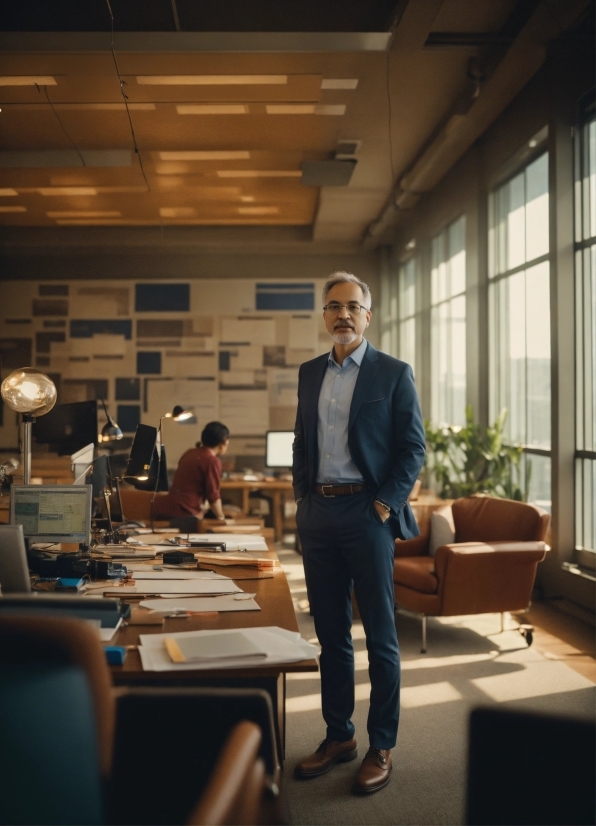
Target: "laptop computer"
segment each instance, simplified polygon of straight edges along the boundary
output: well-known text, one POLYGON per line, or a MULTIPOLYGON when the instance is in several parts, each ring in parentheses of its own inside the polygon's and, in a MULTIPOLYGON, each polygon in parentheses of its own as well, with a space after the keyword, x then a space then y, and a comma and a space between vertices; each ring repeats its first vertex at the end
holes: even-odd
POLYGON ((14 593, 31 593, 31 582, 29 573, 22 525, 0 525, 0 585, 3 594, 14 593))

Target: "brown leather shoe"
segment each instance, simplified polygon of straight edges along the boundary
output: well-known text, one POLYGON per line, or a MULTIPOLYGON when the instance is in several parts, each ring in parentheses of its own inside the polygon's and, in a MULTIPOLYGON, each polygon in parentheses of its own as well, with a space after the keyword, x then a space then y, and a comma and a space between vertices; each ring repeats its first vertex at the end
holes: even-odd
POLYGON ((334 764, 342 762, 349 762, 357 757, 357 747, 356 740, 353 738, 347 741, 336 741, 325 739, 322 741, 316 751, 297 764, 294 771, 296 777, 305 779, 321 775, 329 771, 334 764))
POLYGON ((358 794, 365 794, 375 792, 387 785, 389 781, 392 764, 391 754, 390 750, 383 750, 370 747, 362 763, 352 788, 352 791, 358 794))

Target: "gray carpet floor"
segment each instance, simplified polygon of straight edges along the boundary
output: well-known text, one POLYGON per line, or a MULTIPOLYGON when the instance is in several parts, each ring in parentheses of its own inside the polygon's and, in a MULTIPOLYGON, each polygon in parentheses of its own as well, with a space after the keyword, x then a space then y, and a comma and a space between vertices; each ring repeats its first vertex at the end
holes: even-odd
MULTIPOLYGON (((350 786, 368 746, 366 727, 369 690, 365 641, 361 622, 354 622, 353 633, 356 663, 356 705, 354 718, 359 746, 359 760, 335 766, 328 774, 303 782, 292 777, 295 763, 315 749, 326 732, 320 711, 320 682, 317 674, 289 674, 287 689, 287 734, 285 770, 285 788, 292 824, 464 824, 465 818, 468 719, 471 709, 479 705, 529 710, 593 718, 596 699, 596 685, 561 662, 545 658, 534 647, 528 648, 510 617, 505 632, 500 634, 500 614, 428 620, 428 654, 420 654, 420 619, 401 611, 395 616, 402 659, 402 707, 397 747, 393 752, 393 770, 390 785, 373 795, 358 798, 350 793, 350 786)), ((301 556, 284 545, 278 553, 289 580, 302 637, 316 643, 314 624, 308 612, 301 556)))

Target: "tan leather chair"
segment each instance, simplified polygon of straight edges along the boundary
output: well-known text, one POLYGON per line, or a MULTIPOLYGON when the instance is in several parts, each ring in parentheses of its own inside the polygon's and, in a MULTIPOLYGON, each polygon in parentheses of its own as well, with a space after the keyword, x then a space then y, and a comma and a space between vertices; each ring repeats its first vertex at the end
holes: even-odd
POLYGON ((264 761, 257 756, 261 739, 261 732, 258 726, 248 721, 242 721, 236 725, 230 734, 217 760, 207 788, 187 822, 191 826, 248 826, 270 822, 267 814, 272 791, 266 775, 264 761))
MULTIPOLYGON (((455 542, 440 546, 433 557, 429 553, 430 530, 424 530, 418 538, 405 541, 396 540, 394 571, 395 604, 422 615, 422 653, 426 652, 426 616, 447 616, 525 610, 529 607, 537 566, 544 558, 549 546, 543 541, 551 518, 544 510, 529 504, 482 495, 476 495, 455 500, 451 506, 455 530, 455 542)), ((531 626, 520 626, 528 644, 532 642, 531 626)))

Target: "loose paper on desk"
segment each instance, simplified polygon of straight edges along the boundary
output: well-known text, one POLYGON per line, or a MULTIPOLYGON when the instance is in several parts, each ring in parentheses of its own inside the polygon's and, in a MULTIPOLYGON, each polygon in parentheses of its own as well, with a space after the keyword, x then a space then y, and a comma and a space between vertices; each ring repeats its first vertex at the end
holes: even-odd
MULTIPOLYGON (((193 594, 208 595, 233 594, 242 592, 242 589, 235 585, 231 579, 215 580, 193 579, 189 580, 185 579, 172 580, 168 579, 142 579, 125 586, 128 593, 169 595, 174 594, 193 594), (134 591, 128 590, 134 586, 134 591)), ((108 586, 103 589, 103 593, 117 593, 122 590, 122 586, 108 586)))
POLYGON ((266 542, 262 535, 256 534, 245 534, 219 533, 215 534, 189 534, 186 538, 192 542, 225 542, 226 546, 226 551, 237 551, 241 549, 245 549, 249 552, 260 552, 269 550, 266 542))
POLYGON ((126 565, 127 570, 133 573, 134 580, 187 580, 198 579, 202 580, 206 579, 230 582, 231 578, 226 576, 209 571, 180 569, 172 569, 154 570, 150 567, 134 563, 126 565))
POLYGON ((237 594, 208 597, 179 597, 168 599, 148 599, 140 601, 140 607, 165 613, 171 613, 177 611, 204 612, 255 611, 261 610, 251 594, 249 598, 236 599, 237 594))
MULTIPOLYGON (((189 639, 205 636, 216 637, 238 633, 238 629, 185 632, 170 634, 140 635, 139 653, 145 671, 167 671, 232 668, 247 668, 246 658, 229 659, 224 662, 211 662, 173 663, 167 653, 164 644, 165 638, 182 639, 189 639)), ((302 639, 299 633, 289 631, 275 626, 271 627, 241 629, 247 638, 265 654, 265 658, 251 664, 251 668, 276 664, 296 662, 317 657, 320 649, 302 639)))

